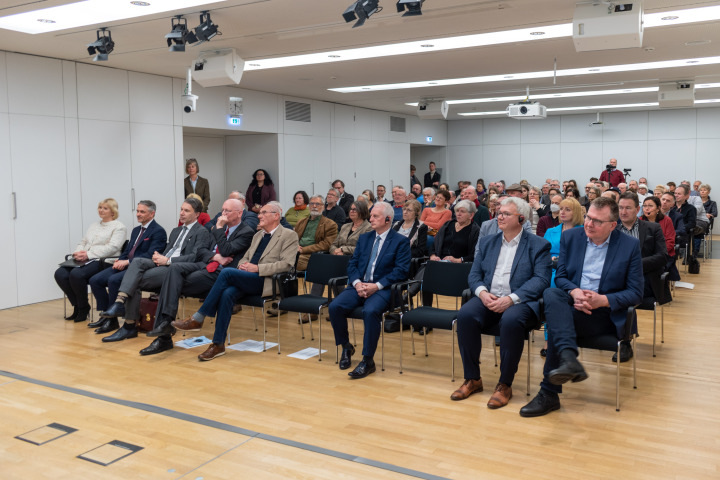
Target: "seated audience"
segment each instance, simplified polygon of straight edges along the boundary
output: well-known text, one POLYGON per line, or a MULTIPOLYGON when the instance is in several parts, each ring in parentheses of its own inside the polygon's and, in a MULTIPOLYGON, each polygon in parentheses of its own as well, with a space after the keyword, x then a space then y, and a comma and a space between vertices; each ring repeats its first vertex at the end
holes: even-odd
POLYGON ((531 208, 532 216, 531 220, 532 232, 537 234, 537 227, 539 220, 550 212, 550 206, 540 203, 541 193, 541 189, 535 186, 530 186, 528 192, 528 202, 531 208))
MULTIPOLYGON (((338 200, 338 204, 343 210, 346 216, 348 215, 350 206, 354 203, 354 196, 349 193, 345 191, 345 185, 343 181, 338 179, 333 182, 332 187, 333 188, 338 191, 339 195, 338 200)), ((340 226, 338 224, 338 229, 340 226)))
POLYGON ((531 208, 526 202, 513 198, 505 198, 499 212, 499 227, 501 233, 480 239, 477 246, 477 251, 468 280, 473 296, 458 312, 457 321, 458 343, 463 363, 465 381, 451 396, 451 400, 462 400, 483 389, 479 362, 482 345, 482 329, 500 324, 500 378, 487 404, 490 409, 505 407, 512 397, 512 384, 522 355, 526 334, 530 326, 535 325, 539 314, 539 299, 549 285, 550 269, 549 242, 523 230, 523 218, 531 215, 531 208))
POLYGON ((386 198, 385 200, 386 189, 384 185, 378 185, 376 189, 376 194, 377 192, 376 198, 373 202, 373 203, 380 202, 389 202, 386 198))
POLYGON ((414 258, 425 257, 428 253, 427 245, 428 231, 428 226, 418 219, 421 212, 421 204, 416 200, 408 200, 403 207, 403 220, 394 223, 392 228, 409 240, 411 248, 411 256, 414 258))
POLYGON ((472 221, 474 215, 476 211, 475 205, 471 202, 467 200, 461 200, 455 207, 456 220, 451 220, 444 224, 439 230, 435 238, 433 249, 430 256, 430 260, 435 261, 447 261, 455 263, 472 262, 474 258, 475 246, 478 240, 480 227, 472 221))
POLYGON ((290 225, 294 228, 300 220, 309 216, 310 212, 308 208, 309 198, 306 192, 301 190, 295 193, 293 197, 293 201, 294 205, 285 213, 285 218, 290 225))
POLYGON ((473 203, 477 209, 475 214, 473 217, 473 221, 480 227, 484 221, 489 220, 490 218, 489 210, 483 205, 481 205, 477 198, 477 193, 474 186, 469 185, 464 187, 461 193, 461 200, 467 200, 473 203))
POLYGON ((343 225, 335 240, 331 245, 328 250, 330 254, 339 255, 353 255, 358 240, 361 235, 371 230, 370 224, 368 221, 370 213, 366 203, 358 200, 349 208, 349 216, 350 222, 343 225))
POLYGON ((97 209, 100 221, 90 225, 85 235, 75 249, 72 255, 74 266, 60 266, 55 272, 54 277, 56 282, 65 294, 73 308, 73 312, 65 319, 77 322, 86 321, 90 310, 87 288, 90 279, 107 266, 100 262, 100 258, 119 256, 126 237, 126 227, 117 219, 119 215, 117 202, 110 197, 99 202, 97 209))
POLYGON ((666 249, 670 257, 674 258, 676 254, 675 249, 675 242, 676 234, 671 217, 664 215, 661 211, 661 202, 659 198, 655 196, 650 196, 645 198, 643 205, 643 214, 641 219, 645 221, 658 223, 662 230, 666 245, 666 249))
MULTIPOLYGON (((241 221, 249 225, 254 230, 256 230, 258 225, 258 218, 256 213, 249 211, 246 207, 242 214, 241 221)), ((210 231, 215 227, 216 223, 220 216, 222 216, 222 210, 216 214, 217 215, 203 226, 210 231)), ((245 195, 236 190, 228 194, 228 199, 235 199, 240 200, 245 204, 245 195)), ((288 226, 287 222, 285 222, 288 226)))
POLYGON ((439 190, 435 196, 435 207, 423 209, 420 220, 428 226, 428 235, 435 236, 440 227, 452 218, 452 212, 447 207, 449 201, 451 197, 450 193, 446 190, 439 190))
POLYGON ((711 191, 711 186, 707 184, 702 184, 699 188, 699 195, 703 204, 707 217, 709 221, 709 226, 712 227, 714 220, 718 215, 718 211, 716 202, 711 200, 709 194, 711 191))
POLYGON ((560 203, 563 199, 562 195, 556 194, 551 197, 550 202, 551 202, 548 209, 548 213, 539 219, 536 231, 536 235, 545 237, 544 236, 547 230, 558 225, 560 221, 559 219, 560 203))
POLYGON ((393 222, 398 221, 402 219, 403 211, 403 207, 407 199, 407 195, 405 189, 401 186, 395 186, 392 190, 392 194, 393 200, 392 205, 394 214, 392 220, 393 222))
POLYGON ((297 266, 297 271, 305 271, 310 257, 312 253, 328 251, 329 247, 335 241, 338 234, 338 228, 337 224, 327 217, 323 216, 323 198, 319 195, 315 195, 310 198, 309 206, 310 216, 299 221, 294 229, 297 234, 299 240, 297 266))
POLYGON ((368 210, 371 210, 373 206, 376 202, 376 198, 372 191, 369 189, 367 189, 362 192, 362 195, 366 197, 367 202, 368 210))
POLYGON ((249 210, 257 214, 260 210, 261 207, 271 201, 275 201, 277 197, 272 180, 268 172, 263 169, 258 169, 253 174, 253 179, 250 184, 245 195, 247 207, 249 210))
MULTIPOLYGON (((560 224, 547 230, 544 237, 551 245, 550 250, 551 259, 556 265, 560 252, 560 240, 563 232, 572 228, 581 227, 584 223, 582 208, 580 204, 573 198, 566 198, 559 202, 559 213, 558 217, 560 224)), ((555 272, 553 268, 551 283, 551 287, 555 286, 554 280, 555 272)), ((553 197, 558 198, 559 196, 553 197)))
POLYGON ((246 296, 258 295, 269 296, 273 294, 272 279, 273 274, 289 271, 294 264, 298 247, 298 237, 294 231, 280 227, 279 222, 282 215, 282 205, 272 200, 259 211, 260 230, 254 235, 250 247, 239 262, 237 268, 228 268, 223 270, 198 311, 180 323, 185 324, 192 322, 202 324, 207 316, 216 317, 215 326, 212 342, 205 351, 197 356, 200 361, 209 361, 225 354, 225 343, 227 336, 227 331, 232 315, 235 302, 246 296))
POLYGON ((667 186, 665 185, 657 185, 654 190, 654 196, 660 198, 665 191, 667 190, 667 186))
POLYGON ((421 202, 423 209, 432 208, 434 205, 434 201, 436 194, 436 189, 429 187, 427 187, 422 190, 422 195, 423 201, 421 202))
MULTIPOLYGON (((199 225, 203 226, 207 225, 211 220, 210 216, 204 211, 199 214, 197 221, 201 224, 199 225)), ((200 196, 194 193, 190 193, 186 198, 193 198, 201 202, 202 205, 202 200, 200 196)), ((182 220, 179 220, 178 227, 181 227, 183 224, 182 220)))
POLYGON ((621 338, 628 307, 639 304, 642 300, 643 289, 642 262, 639 241, 616 230, 619 213, 617 203, 602 197, 593 201, 584 222, 584 228, 567 230, 561 237, 559 262, 555 281, 558 288, 548 288, 543 294, 545 315, 548 326, 548 350, 543 372, 544 376, 540 391, 532 401, 519 410, 522 417, 534 417, 544 415, 560 408, 559 394, 564 383, 584 381, 588 376, 578 359, 577 337, 611 334, 621 338))
POLYGON ((332 188, 328 192, 325 200, 326 202, 325 207, 322 211, 323 216, 335 222, 338 229, 345 223, 346 219, 345 211, 337 203, 340 196, 339 192, 336 189, 332 188))

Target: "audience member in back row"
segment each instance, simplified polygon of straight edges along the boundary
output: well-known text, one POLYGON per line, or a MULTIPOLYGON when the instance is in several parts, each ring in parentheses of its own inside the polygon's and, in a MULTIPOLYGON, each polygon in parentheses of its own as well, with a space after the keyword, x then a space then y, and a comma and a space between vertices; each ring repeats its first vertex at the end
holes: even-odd
POLYGON ((285 217, 288 223, 294 228, 300 220, 306 218, 311 214, 308 208, 309 198, 306 192, 301 190, 296 192, 293 197, 293 206, 285 212, 285 217))
POLYGON ((407 194, 405 190, 402 186, 394 186, 392 189, 392 194, 393 200, 391 204, 393 207, 393 222, 398 221, 402 219, 403 211, 402 209, 407 199, 407 194))
POLYGON ((483 331, 496 325, 499 327, 501 360, 499 381, 487 404, 489 408, 496 409, 507 405, 512 396, 512 384, 522 355, 525 337, 529 328, 536 324, 540 309, 538 300, 549 285, 550 269, 549 245, 547 241, 523 230, 522 225, 531 213, 529 205, 524 201, 514 198, 505 198, 499 212, 499 227, 502 233, 480 239, 476 249, 477 253, 468 280, 469 286, 474 295, 459 311, 457 317, 458 343, 463 363, 465 381, 451 396, 451 400, 462 400, 483 389, 479 360, 481 352, 483 331))
MULTIPOLYGON (((556 266, 560 252, 560 240, 563 232, 570 229, 583 226, 584 221, 584 217, 581 205, 573 198, 567 198, 559 201, 559 213, 558 217, 560 224, 555 227, 549 229, 545 232, 544 237, 551 245, 550 250, 551 259, 556 266)), ((553 268, 551 283, 551 287, 555 286, 554 280, 555 268, 553 268)), ((558 199, 559 195, 554 197, 558 199)))
MULTIPOLYGON (((203 226, 207 225, 211 220, 210 216, 203 210, 199 215, 197 220, 200 225, 203 226)), ((203 201, 199 195, 194 193, 190 193, 186 198, 192 198, 198 200, 203 206, 203 201)), ((183 225, 183 221, 179 219, 178 226, 179 227, 183 225)))
POLYGON ((349 210, 349 216, 350 222, 343 225, 335 240, 329 248, 328 253, 336 255, 353 255, 359 236, 371 230, 368 220, 370 214, 366 202, 358 200, 353 203, 349 210))
POLYGON ((576 338, 606 334, 621 338, 628 307, 636 305, 642 301, 643 289, 642 264, 639 241, 616 230, 619 215, 617 203, 602 197, 593 201, 584 222, 584 229, 570 229, 561 236, 559 263, 555 280, 558 288, 549 288, 543 293, 545 315, 548 327, 548 349, 540 391, 532 401, 520 409, 520 416, 531 417, 544 415, 560 408, 559 394, 563 383, 584 381, 588 376, 578 359, 578 348, 576 338))
POLYGON ((539 236, 544 237, 547 230, 556 226, 559 225, 559 219, 560 203, 563 199, 562 195, 556 194, 550 198, 550 203, 547 214, 539 218, 535 234, 539 236))
POLYGON ((540 187, 530 186, 528 190, 528 202, 531 209, 531 217, 530 219, 533 233, 537 234, 537 228, 540 218, 546 215, 550 212, 550 207, 539 202, 542 194, 540 187))
POLYGON ((489 210, 483 205, 481 205, 477 198, 477 193, 475 187, 468 185, 462 189, 461 194, 461 200, 467 200, 471 202, 475 205, 477 210, 473 217, 473 221, 480 227, 482 223, 490 219, 489 210))
POLYGON ((295 228, 299 241, 297 265, 297 271, 305 271, 311 254, 318 252, 326 252, 335 240, 338 234, 338 225, 331 219, 323 216, 323 198, 319 195, 315 195, 310 198, 309 208, 310 210, 310 216, 299 221, 295 228))
MULTIPOLYGON (((332 188, 338 191, 339 195, 338 200, 338 206, 343 209, 346 217, 348 216, 350 206, 352 205, 355 200, 353 195, 345 191, 345 185, 343 181, 337 178, 332 184, 332 188)), ((338 224, 338 229, 340 226, 338 224)))
POLYGON ((450 193, 446 190, 439 190, 435 196, 435 206, 431 208, 425 208, 422 212, 421 221, 428 226, 429 235, 434 236, 443 225, 452 218, 452 212, 446 207, 451 197, 450 193))
POLYGON ((338 229, 346 222, 346 216, 345 212, 337 203, 340 197, 340 193, 336 189, 332 188, 328 192, 325 201, 325 205, 321 212, 323 216, 335 222, 338 229))
POLYGON ((408 200, 403 207, 403 220, 395 222, 392 228, 399 233, 408 238, 411 246, 411 255, 413 258, 426 257, 428 252, 427 249, 428 226, 418 219, 421 211, 421 204, 416 200, 408 200))
POLYGON ((714 221, 718 214, 718 211, 716 202, 711 200, 709 195, 711 191, 711 186, 707 184, 702 184, 699 188, 699 195, 703 203, 707 217, 710 222, 710 226, 712 226, 714 221))
POLYGON ((661 201, 655 196, 650 196, 645 198, 642 208, 643 212, 641 219, 648 222, 654 222, 659 224, 663 233, 666 245, 666 249, 669 256, 673 261, 676 254, 675 249, 675 242, 676 234, 671 217, 664 215, 661 211, 661 201))
MULTIPOLYGON (((136 258, 150 258, 155 251, 163 250, 167 241, 167 235, 165 229, 158 224, 154 219, 156 211, 156 204, 148 200, 141 200, 136 207, 136 218, 140 224, 132 230, 130 238, 126 248, 110 268, 106 268, 92 277, 89 282, 96 300, 97 311, 107 310, 110 304, 110 299, 116 298, 119 287, 130 263, 136 258)), ((87 325, 92 328, 98 328, 105 320, 100 319, 87 325)))
POLYGON ((429 171, 424 176, 424 187, 432 187, 438 189, 441 178, 440 173, 436 171, 436 166, 434 162, 429 162, 429 171))
MULTIPOLYGON (((254 230, 256 230, 258 225, 258 218, 256 213, 249 211, 247 207, 243 210, 241 221, 250 226, 254 230)), ((206 223, 204 226, 209 232, 216 225, 217 221, 223 212, 219 211, 213 219, 206 223)), ((229 194, 227 198, 241 200, 244 204, 246 201, 245 196, 235 189, 229 194)), ((287 228, 293 228, 291 227, 286 227, 287 228)))
POLYGON ((198 195, 204 206, 203 212, 207 212, 211 200, 210 197, 210 192, 209 183, 207 179, 199 176, 199 166, 195 158, 191 158, 186 161, 185 170, 188 175, 184 181, 184 196, 187 198, 190 194, 194 193, 198 195))
POLYGON ((444 224, 438 232, 435 238, 433 249, 430 256, 430 260, 435 261, 447 261, 455 263, 472 262, 474 258, 474 252, 480 229, 472 220, 476 210, 475 205, 471 202, 467 200, 460 200, 454 208, 457 220, 452 220, 444 224))
POLYGON ((82 240, 76 247, 72 255, 73 266, 61 266, 55 271, 54 278, 58 285, 63 291, 73 307, 73 312, 65 319, 80 322, 86 321, 90 310, 87 289, 89 280, 106 266, 101 263, 100 259, 104 257, 113 257, 119 255, 126 237, 126 227, 117 219, 119 215, 117 202, 110 197, 99 202, 97 210, 101 221, 91 224, 82 240))
MULTIPOLYGON (((690 239, 698 233, 696 229, 697 221, 697 211, 695 207, 688 203, 689 193, 688 187, 684 185, 678 185, 675 190, 674 195, 676 202, 672 210, 678 213, 682 216, 683 225, 687 236, 690 239)), ((695 254, 690 244, 690 248, 691 256, 695 254)))
POLYGON ((250 184, 245 195, 247 208, 251 211, 257 214, 262 206, 266 204, 270 201, 275 201, 277 197, 272 180, 268 172, 263 169, 258 169, 253 174, 253 179, 250 184))

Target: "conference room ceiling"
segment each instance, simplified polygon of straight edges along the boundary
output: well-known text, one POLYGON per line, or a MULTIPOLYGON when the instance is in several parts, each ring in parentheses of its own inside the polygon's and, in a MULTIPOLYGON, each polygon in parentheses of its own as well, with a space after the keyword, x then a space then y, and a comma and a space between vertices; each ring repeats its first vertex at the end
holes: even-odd
MULTIPOLYGON (((341 17, 352 0, 228 0, 190 9, 35 35, 0 29, 0 50, 92 63, 85 46, 94 40, 97 27, 109 27, 116 45, 107 62, 97 64, 108 67, 181 78, 201 51, 234 48, 247 64, 270 58, 458 36, 572 23, 575 0, 505 0, 501 1, 425 0, 422 16, 403 17, 396 12, 395 1, 380 0, 383 10, 370 17, 362 28, 354 28, 341 17), (188 46, 186 53, 169 52, 164 36, 170 32, 172 15, 185 14, 189 27, 196 27, 201 10, 208 10, 222 34, 199 46, 188 46)), ((331 88, 523 73, 709 57, 720 56, 720 21, 715 20, 680 25, 646 28, 642 47, 577 53, 571 37, 508 43, 497 45, 298 66, 245 71, 238 87, 405 114, 415 114, 416 108, 405 104, 428 98, 454 100, 500 96, 524 99, 527 86, 531 95, 570 92, 656 87, 660 81, 696 80, 697 84, 720 82, 720 65, 687 65, 679 67, 520 80, 506 79, 494 82, 349 93, 330 92, 331 88)), ((657 91, 592 97, 552 98, 540 100, 548 108, 657 102, 657 91)), ((29 1, 25 0, 0 0, 0 17, 74 2, 67 0, 29 1)), ((720 2, 645 0, 645 14, 720 5, 720 2)), ((457 116, 463 112, 504 110, 509 101, 451 105, 448 119, 477 118, 457 116)), ((720 88, 696 89, 696 100, 720 98, 720 88)), ((585 110, 578 113, 594 113, 599 110, 585 110)))

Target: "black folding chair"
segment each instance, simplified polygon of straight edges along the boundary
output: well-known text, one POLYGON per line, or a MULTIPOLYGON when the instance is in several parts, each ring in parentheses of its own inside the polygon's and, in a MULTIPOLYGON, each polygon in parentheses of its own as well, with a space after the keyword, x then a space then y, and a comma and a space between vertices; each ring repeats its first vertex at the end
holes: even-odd
POLYGON ((669 272, 665 272, 660 275, 660 277, 662 284, 662 290, 658 292, 653 291, 654 296, 648 297, 644 297, 642 303, 635 308, 643 310, 653 311, 653 340, 652 353, 653 357, 656 357, 656 334, 657 312, 658 306, 660 307, 661 315, 661 343, 664 343, 664 306, 672 301, 672 297, 669 286, 669 272))

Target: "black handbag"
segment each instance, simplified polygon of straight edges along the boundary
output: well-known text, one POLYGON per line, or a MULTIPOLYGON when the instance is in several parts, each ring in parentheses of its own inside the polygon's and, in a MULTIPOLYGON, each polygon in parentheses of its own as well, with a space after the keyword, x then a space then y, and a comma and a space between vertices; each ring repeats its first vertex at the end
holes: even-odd
POLYGON ((294 267, 290 271, 278 274, 277 276, 278 292, 281 300, 282 299, 299 295, 298 294, 298 281, 296 271, 294 267))
POLYGON ((690 256, 688 267, 688 273, 691 274, 699 274, 700 272, 700 264, 697 258, 691 257, 690 256))

